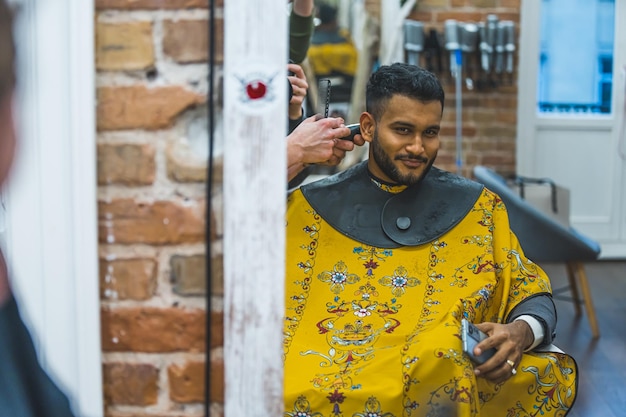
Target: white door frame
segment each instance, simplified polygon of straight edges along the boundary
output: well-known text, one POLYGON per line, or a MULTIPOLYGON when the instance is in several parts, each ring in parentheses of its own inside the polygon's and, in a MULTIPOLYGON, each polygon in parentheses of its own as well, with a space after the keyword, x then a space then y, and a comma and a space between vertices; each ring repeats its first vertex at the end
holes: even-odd
POLYGON ((19 97, 17 112, 20 143, 16 165, 7 192, 7 227, 6 242, 14 290, 24 318, 32 333, 42 364, 71 398, 76 416, 103 416, 97 241, 97 202, 95 127, 94 10, 93 0, 14 0, 20 7, 17 26, 19 97))

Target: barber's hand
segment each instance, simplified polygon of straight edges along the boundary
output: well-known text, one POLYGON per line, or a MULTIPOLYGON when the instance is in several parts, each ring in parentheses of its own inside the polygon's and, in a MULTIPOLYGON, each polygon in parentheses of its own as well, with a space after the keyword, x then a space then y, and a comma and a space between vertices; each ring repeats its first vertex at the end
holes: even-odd
POLYGON ((305 164, 324 163, 328 163, 335 160, 336 156, 334 152, 337 139, 350 135, 350 129, 346 127, 342 118, 324 118, 320 119, 319 116, 311 116, 303 121, 287 138, 289 165, 299 162, 305 164))
POLYGON ((347 152, 352 151, 355 146, 361 146, 366 142, 360 134, 355 134, 353 141, 342 139, 335 139, 334 141, 333 154, 330 159, 322 164, 331 166, 335 166, 339 164, 344 158, 347 152))
POLYGON ((525 322, 520 320, 507 324, 500 324, 488 322, 477 324, 475 326, 488 335, 489 337, 481 342, 475 347, 474 352, 477 356, 487 349, 493 348, 497 349, 496 353, 487 361, 479 366, 475 366, 475 372, 477 376, 481 376, 495 383, 502 383, 515 375, 513 371, 517 372, 517 368, 521 360, 524 349, 533 343, 534 337, 530 326, 525 322))
POLYGON ((308 85, 305 74, 301 66, 296 64, 288 64, 287 69, 294 74, 287 77, 292 87, 293 95, 289 103, 288 113, 291 120, 299 120, 302 116, 302 105, 306 96, 308 88, 308 85))

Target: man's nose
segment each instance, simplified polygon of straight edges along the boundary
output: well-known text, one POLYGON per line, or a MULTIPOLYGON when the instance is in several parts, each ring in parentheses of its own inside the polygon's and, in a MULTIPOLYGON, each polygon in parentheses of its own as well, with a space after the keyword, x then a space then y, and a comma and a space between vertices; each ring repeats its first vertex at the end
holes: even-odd
POLYGON ((414 154, 421 154, 424 150, 423 143, 422 139, 420 135, 415 135, 412 139, 410 143, 405 148, 407 152, 414 154))

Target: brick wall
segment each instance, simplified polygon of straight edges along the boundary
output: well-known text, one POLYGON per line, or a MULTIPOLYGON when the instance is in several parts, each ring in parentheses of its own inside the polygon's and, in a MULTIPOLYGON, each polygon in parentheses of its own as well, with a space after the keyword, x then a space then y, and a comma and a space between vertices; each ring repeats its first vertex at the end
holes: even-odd
MULTIPOLYGON (((205 236, 206 129, 208 0, 96 0, 96 35, 97 96, 100 268, 105 415, 112 417, 151 416, 170 417, 199 416, 203 414, 205 339, 205 236)), ((463 103, 465 174, 470 175, 473 164, 486 164, 506 173, 515 171, 516 73, 511 83, 484 90, 464 91, 463 103)), ((214 232, 212 257, 214 284, 212 291, 214 311, 209 316, 214 330, 210 340, 212 363, 211 389, 212 415, 221 416, 223 393, 222 333, 221 202, 221 158, 218 151, 214 184, 216 215, 211 217, 214 232)), ((427 27, 441 28, 445 19, 454 18, 461 21, 483 20, 487 13, 496 13, 503 19, 519 20, 519 0, 420 0, 412 17, 424 21, 427 27)), ((455 140, 454 81, 442 74, 447 96, 442 143, 438 166, 454 171, 455 140)), ((222 59, 222 4, 218 2, 216 13, 217 52, 218 64, 222 59)), ((218 65, 215 77, 222 71, 218 65)))
MULTIPOLYGON (((96 0, 96 32, 99 235, 101 313, 105 415, 113 417, 147 416, 176 417, 203 415, 206 338, 205 241, 207 132, 208 54, 208 0, 96 0)), ((221 415, 223 392, 221 285, 220 222, 219 218, 212 217, 214 236, 214 310, 210 316, 214 330, 210 342, 213 372, 211 385, 212 415, 221 415)), ((222 60, 222 4, 218 4, 216 12, 218 65, 222 60)), ((220 158, 217 158, 215 193, 218 210, 221 195, 220 158)))
MULTIPOLYGON (((470 91, 464 85, 462 93, 462 103, 463 137, 462 146, 464 158, 463 175, 471 177, 472 167, 479 164, 491 167, 504 174, 515 172, 515 159, 517 112, 517 55, 514 60, 514 72, 512 77, 492 78, 497 84, 478 89, 476 81, 474 89, 470 91)), ((487 14, 495 14, 502 20, 513 20, 518 31, 520 16, 520 0, 418 0, 416 8, 409 18, 422 21, 427 31, 432 28, 442 31, 445 20, 452 19, 462 22, 485 22, 487 14)), ((439 167, 456 172, 456 118, 455 81, 447 72, 443 74, 438 74, 444 85, 446 99, 443 122, 441 149, 437 161, 439 167)))

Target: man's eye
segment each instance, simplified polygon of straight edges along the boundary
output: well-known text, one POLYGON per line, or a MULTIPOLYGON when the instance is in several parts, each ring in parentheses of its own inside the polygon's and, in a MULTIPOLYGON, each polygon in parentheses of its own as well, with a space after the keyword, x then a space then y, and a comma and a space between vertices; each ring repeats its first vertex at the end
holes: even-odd
POLYGON ((398 127, 397 129, 396 127, 396 132, 397 132, 401 134, 407 134, 411 131, 407 128, 403 127, 398 127))
POLYGON ((427 137, 434 137, 438 135, 438 131, 429 129, 424 132, 427 137))

